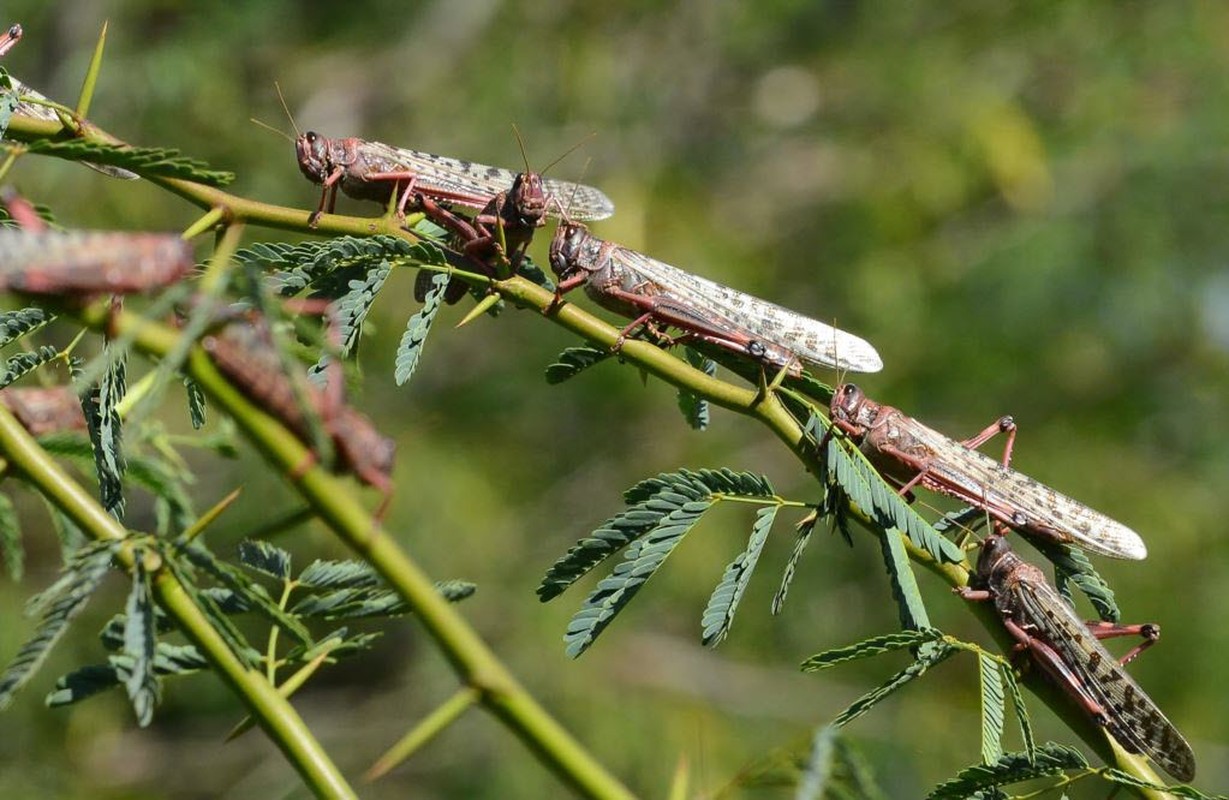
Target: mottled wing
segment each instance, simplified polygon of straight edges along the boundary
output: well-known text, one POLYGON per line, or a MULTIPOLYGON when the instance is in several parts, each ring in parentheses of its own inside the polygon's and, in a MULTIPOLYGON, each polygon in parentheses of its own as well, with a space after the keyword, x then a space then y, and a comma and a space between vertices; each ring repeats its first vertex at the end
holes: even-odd
POLYGON ((645 277, 664 292, 705 317, 711 317, 716 325, 743 331, 752 338, 784 349, 811 364, 857 372, 875 372, 882 369, 882 362, 876 350, 865 340, 772 303, 682 270, 627 248, 618 248, 612 255, 627 268, 645 277))
MULTIPOLYGON (((492 197, 511 188, 518 173, 511 170, 405 148, 398 148, 379 142, 367 141, 362 145, 369 155, 413 173, 416 185, 427 192, 445 196, 452 202, 477 209, 483 209, 492 197)), ((568 216, 578 220, 602 219, 613 215, 614 205, 598 188, 544 178, 544 189, 559 202, 548 207, 548 213, 558 218, 560 204, 566 204, 568 216)))
POLYGON ((562 205, 568 218, 575 221, 588 221, 605 219, 611 217, 615 210, 613 202, 599 189, 586 185, 547 178, 543 178, 543 186, 548 196, 557 202, 548 206, 548 215, 559 217, 558 203, 562 205))
POLYGON ((1019 622, 1032 624, 1081 680, 1084 688, 1106 712, 1105 728, 1130 752, 1147 755, 1179 780, 1190 781, 1195 775, 1194 757, 1190 746, 1181 734, 1105 647, 1091 633, 1064 598, 1048 585, 1031 582, 1015 582, 1008 591, 1013 605, 1022 618, 1019 622))
POLYGON ((1048 532, 1063 541, 1069 541, 1093 552, 1117 558, 1142 559, 1147 555, 1146 546, 1138 534, 1128 527, 1025 475, 1002 465, 1000 461, 971 449, 912 419, 901 419, 900 424, 908 426, 907 433, 933 453, 928 473, 950 488, 952 494, 971 503, 995 510, 1012 526, 1048 532))
MULTIPOLYGON (((47 101, 45 96, 20 82, 14 77, 10 75, 10 79, 14 88, 19 91, 21 98, 14 113, 36 119, 60 123, 60 119, 51 107, 30 100, 47 101)), ((135 180, 140 178, 137 174, 119 167, 95 164, 90 162, 79 162, 84 165, 102 174, 119 179, 128 180, 135 180)))
POLYGON ((190 243, 173 234, 134 233, 98 231, 70 232, 46 231, 34 232, 4 228, 0 233, 0 288, 33 293, 121 293, 140 292, 169 285, 181 279, 195 267, 190 243))

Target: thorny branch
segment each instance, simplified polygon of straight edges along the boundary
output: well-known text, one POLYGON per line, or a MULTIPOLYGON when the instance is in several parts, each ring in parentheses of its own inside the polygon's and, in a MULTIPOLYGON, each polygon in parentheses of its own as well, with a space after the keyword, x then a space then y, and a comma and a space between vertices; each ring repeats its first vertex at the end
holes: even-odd
MULTIPOLYGON (((298 475, 294 485, 339 537, 366 558, 413 609, 466 685, 481 691, 481 703, 506 724, 572 787, 591 797, 629 797, 627 790, 611 776, 527 694, 455 609, 441 599, 417 565, 377 526, 343 482, 316 467, 298 475)), ((784 443, 812 475, 822 482, 823 468, 802 427, 775 396, 712 378, 648 342, 628 341, 621 348, 621 358, 675 386, 718 405, 758 420, 784 443)), ((264 203, 190 181, 152 176, 147 179, 213 214, 212 219, 224 224, 240 222, 310 234, 360 236, 382 234, 418 241, 392 214, 370 219, 325 213, 310 227, 311 211, 264 203)), ((259 412, 217 373, 198 347, 187 363, 188 371, 236 421, 262 453, 288 476, 309 456, 301 443, 286 429, 259 412)), ((550 320, 598 346, 613 347, 621 331, 569 303, 556 307, 553 294, 520 277, 490 283, 506 301, 537 310, 550 320)), ((1069 705, 1061 691, 1034 673, 1023 677, 1027 684, 1065 723, 1104 759, 1145 782, 1163 783, 1144 759, 1121 750, 1097 725, 1069 705)), ((179 333, 126 312, 110 322, 122 332, 134 333, 134 347, 155 358, 171 350, 179 333)), ((968 584, 968 565, 939 564, 906 540, 904 544, 911 559, 954 588, 968 584)), ((16 116, 7 134, 20 142, 61 135, 59 124, 16 116)), ((1013 642, 989 608, 964 603, 1006 651, 1013 642)), ((122 145, 121 141, 90 126, 80 134, 89 140, 122 145)), ((98 330, 108 323, 107 315, 98 307, 81 318, 98 330)), ((873 533, 868 516, 855 506, 851 511, 873 533)), ((1170 797, 1167 793, 1136 789, 1143 798, 1170 797)))

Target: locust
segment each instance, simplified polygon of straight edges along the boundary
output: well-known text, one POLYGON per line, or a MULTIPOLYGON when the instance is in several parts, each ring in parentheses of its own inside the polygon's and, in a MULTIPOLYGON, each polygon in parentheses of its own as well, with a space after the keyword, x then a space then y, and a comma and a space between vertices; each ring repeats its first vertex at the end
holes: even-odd
POLYGON ((27 229, 0 228, 0 289, 38 295, 52 294, 82 296, 137 293, 171 285, 184 278, 196 268, 191 245, 175 234, 98 231, 65 232, 48 230, 29 204, 12 192, 2 192, 0 196, 14 219, 27 229))
POLYGON ((640 325, 664 325, 678 328, 691 337, 799 375, 803 363, 857 372, 877 372, 883 364, 875 349, 863 339, 772 303, 697 276, 633 250, 595 236, 583 224, 569 220, 559 224, 550 246, 550 265, 559 280, 556 290, 556 305, 565 293, 583 284, 588 296, 603 307, 634 320, 620 335, 619 344, 640 325))
MULTIPOLYGON (((26 85, 10 74, 6 77, 12 89, 17 92, 18 100, 14 113, 36 119, 64 124, 59 115, 47 97, 26 85)), ((139 179, 138 175, 122 168, 82 161, 82 164, 98 172, 118 179, 131 180, 139 179)), ((21 24, 13 24, 0 38, 0 56, 4 55, 22 39, 24 32, 21 24)))
POLYGON ((1189 743, 1122 667, 1159 638, 1159 627, 1153 624, 1129 625, 1082 621, 1067 600, 1049 584, 1042 571, 1016 554, 1003 534, 991 534, 983 541, 976 568, 968 586, 957 590, 965 600, 992 602, 1003 623, 1017 643, 1016 651, 1024 652, 1100 726, 1106 729, 1128 752, 1148 756, 1179 781, 1190 782, 1195 776, 1195 760, 1189 743), (1106 650, 1099 640, 1121 635, 1141 635, 1145 640, 1118 660, 1106 650))
POLYGON ((1017 427, 1011 416, 1004 416, 972 438, 959 443, 892 407, 871 401, 858 386, 848 383, 837 386, 830 405, 832 423, 851 437, 881 473, 901 486, 902 496, 917 486, 956 498, 987 512, 991 518, 1027 534, 1058 542, 1073 543, 1095 553, 1117 558, 1144 559, 1148 550, 1139 535, 1126 526, 1009 467, 1017 427), (1001 463, 975 449, 1000 432, 1008 436, 1001 463))
MULTIPOLYGON (((267 324, 261 317, 247 320, 228 322, 217 332, 205 337, 201 344, 219 370, 264 411, 282 422, 309 448, 313 443, 312 419, 318 419, 333 445, 335 458, 333 468, 335 472, 353 474, 362 482, 379 490, 384 497, 374 517, 382 518, 391 500, 393 486, 391 477, 394 464, 395 442, 379 433, 369 418, 342 401, 339 374, 322 389, 308 382, 303 374, 287 375, 267 324), (304 398, 310 410, 300 405, 300 397, 304 398)), ((310 463, 295 471, 300 474, 310 463)))
MULTIPOLYGON (((479 210, 485 209, 492 198, 508 189, 518 176, 510 170, 365 140, 356 137, 329 138, 309 130, 296 138, 295 145, 299 168, 305 177, 322 187, 321 203, 311 219, 316 220, 322 212, 333 212, 338 188, 350 197, 388 204, 396 194, 398 215, 403 216, 412 198, 422 195, 437 201, 479 210)), ((614 213, 613 203, 598 189, 558 180, 542 179, 542 188, 547 195, 554 197, 572 196, 573 214, 578 219, 603 219, 614 213)))
MULTIPOLYGON (((549 203, 543 179, 539 173, 526 171, 517 175, 510 188, 495 195, 480 212, 471 219, 464 219, 423 194, 417 198, 417 205, 430 219, 450 231, 462 254, 482 272, 492 277, 506 277, 499 274, 502 266, 514 275, 518 270, 535 231, 544 225, 549 203)), ((431 274, 424 271, 419 273, 415 286, 415 298, 422 303, 431 284, 431 274)), ((445 299, 450 305, 465 295, 465 284, 455 281, 446 290, 445 299)))
POLYGON ((31 435, 37 437, 53 433, 87 431, 87 425, 79 398, 71 386, 37 387, 9 388, 0 391, 0 404, 7 408, 31 435))

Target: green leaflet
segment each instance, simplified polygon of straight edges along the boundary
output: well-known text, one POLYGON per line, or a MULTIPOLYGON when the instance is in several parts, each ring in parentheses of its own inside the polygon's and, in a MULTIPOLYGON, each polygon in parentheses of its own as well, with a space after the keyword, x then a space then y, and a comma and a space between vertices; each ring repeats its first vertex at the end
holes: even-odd
POLYGON ((711 500, 687 502, 666 515, 652 532, 632 544, 624 553, 624 559, 609 576, 601 581, 569 623, 565 634, 566 652, 573 659, 585 651, 664 562, 712 503, 711 500))
POLYGON ((145 728, 152 720, 154 707, 159 699, 159 684, 153 668, 157 642, 155 630, 155 614, 149 579, 144 567, 143 550, 136 547, 131 589, 126 606, 126 623, 124 627, 123 652, 131 661, 129 674, 124 681, 126 690, 140 726, 145 728))
POLYGON ((728 635, 734 616, 757 563, 780 506, 774 505, 759 509, 747 547, 725 570, 721 581, 711 595, 702 617, 702 644, 712 647, 718 644, 728 635))
POLYGON ((420 359, 425 342, 435 318, 442 305, 444 296, 450 281, 450 275, 445 272, 437 272, 431 275, 431 289, 426 293, 422 309, 411 317, 398 346, 395 359, 395 382, 399 387, 410 380, 420 359))
POLYGON ((848 493, 850 499, 883 529, 896 528, 903 530, 914 545, 926 551, 939 563, 959 563, 964 560, 964 554, 956 545, 942 536, 901 498, 894 488, 881 477, 858 449, 851 446, 846 437, 836 433, 828 438, 824 459, 831 479, 848 493))
POLYGON ((1024 753, 1009 753, 1002 756, 994 765, 977 765, 964 769, 954 778, 936 787, 927 796, 927 800, 955 800, 968 797, 974 792, 1042 777, 1056 775, 1067 769, 1088 768, 1088 763, 1078 751, 1064 745, 1050 742, 1037 749, 1035 764, 1024 753))
POLYGON ((59 358, 59 351, 54 347, 44 345, 33 351, 21 353, 13 356, 5 361, 0 374, 0 389, 5 388, 44 364, 59 358))
POLYGON ((883 532, 879 539, 884 562, 888 572, 893 596, 897 603, 900 622, 903 628, 916 630, 930 628, 930 622, 912 570, 912 566, 902 543, 900 532, 893 528, 883 532))
POLYGON ((709 499, 718 493, 747 497, 774 497, 772 487, 765 477, 746 473, 737 473, 727 469, 691 471, 685 469, 672 473, 665 473, 639 482, 624 493, 624 500, 631 507, 611 518, 574 546, 548 570, 536 591, 542 603, 552 599, 604 560, 653 529, 663 517, 688 502, 709 499))
POLYGON ((843 726, 864 714, 880 702, 908 683, 924 674, 930 667, 944 660, 957 651, 955 647, 945 644, 938 644, 928 651, 920 649, 916 660, 907 667, 855 701, 833 720, 833 726, 843 726))
POLYGON ((834 726, 826 725, 817 729, 813 737, 809 756, 799 779, 794 800, 822 800, 833 771, 834 761, 834 746, 837 730, 834 726))
POLYGON ((210 552, 198 544, 189 544, 178 549, 194 565, 208 573, 226 587, 240 595, 257 611, 264 615, 273 623, 283 629, 301 643, 315 642, 310 633, 299 620, 279 607, 277 603, 273 602, 264 588, 253 581, 237 568, 218 559, 210 552))
POLYGON ((126 393, 126 354, 108 342, 104 348, 105 370, 97 382, 91 386, 81 401, 92 444, 102 506, 117 519, 122 520, 124 514, 123 477, 127 466, 123 455, 122 444, 123 423, 116 409, 126 393))
POLYGON ((32 306, 24 308, 0 313, 0 348, 18 339, 37 331, 55 319, 56 315, 36 306, 32 306))
MULTIPOLYGON (((393 617, 411 613, 412 609, 394 590, 383 588, 340 588, 325 593, 310 595, 302 598, 291 607, 290 612, 297 616, 321 618, 331 620, 393 617)), ((476 591, 476 586, 468 582, 454 580, 435 583, 436 589, 447 600, 454 603, 467 598, 476 591)))
POLYGON ((366 561, 342 561, 316 560, 305 568, 297 578, 297 582, 301 587, 318 589, 335 588, 367 588, 383 585, 383 580, 366 561))
POLYGON ((239 544, 238 557, 241 564, 250 569, 281 581, 289 580, 291 573, 291 557, 290 553, 266 541, 260 540, 245 540, 239 544))
POLYGON ((84 161, 127 169, 149 177, 178 178, 217 187, 228 185, 234 180, 234 173, 209 169, 205 162, 182 156, 179 150, 171 148, 154 148, 111 145, 77 138, 63 140, 41 139, 30 140, 26 145, 30 152, 76 161, 84 161))
POLYGON ((15 694, 33 675, 42 664, 50 650, 67 629, 68 624, 83 608, 109 569, 114 543, 89 543, 76 550, 66 562, 61 576, 53 586, 31 600, 29 608, 36 613, 41 610, 42 616, 33 634, 24 644, 0 676, 0 709, 7 707, 15 694))
POLYGON ((918 646, 930 642, 942 641, 944 635, 940 630, 932 628, 918 630, 907 630, 870 638, 851 646, 827 650, 811 657, 802 663, 801 668, 803 672, 814 672, 846 662, 880 654, 918 646))
MULTIPOLYGON (((692 429, 702 431, 707 429, 710 416, 709 402, 679 387, 677 394, 679 408, 688 424, 692 429)), ((684 354, 688 364, 710 376, 715 376, 717 367, 716 362, 706 357, 689 347, 684 347, 684 354)))
POLYGON ((1225 800, 1226 795, 1208 795, 1186 785, 1172 786, 1164 786, 1141 780, 1134 776, 1115 768, 1108 768, 1100 771, 1100 776, 1108 782, 1118 785, 1144 789, 1161 792, 1194 800, 1225 800))
POLYGON ((1006 708, 1002 677, 1002 669, 999 662, 987 654, 979 653, 978 658, 981 695, 982 760, 984 764, 996 764, 1003 755, 1002 740, 1006 708))
POLYGON ((1011 695, 1014 709, 1021 731, 1022 738, 1025 748, 1025 755, 1031 764, 1035 759, 1037 748, 1031 724, 1031 719, 1023 698, 1014 670, 1008 668, 1000 669, 1000 674, 1003 678, 1011 695))
MULTIPOLYGON (((362 326, 372 307, 378 294, 391 272, 392 266, 383 258, 378 264, 366 272, 362 278, 349 280, 346 294, 331 304, 331 317, 330 344, 336 344, 339 357, 344 358, 352 352, 361 334, 362 326)), ((331 357, 325 352, 307 372, 319 386, 325 385, 325 372, 331 357)))
POLYGON ((547 383, 553 385, 561 383, 589 368, 612 357, 613 353, 607 350, 584 346, 568 347, 558 355, 555 362, 547 366, 545 373, 547 383))
POLYGON ((24 572, 24 550, 21 537, 20 520, 12 503, 7 495, 0 494, 0 549, 8 574, 12 581, 17 582, 21 580, 24 572))
POLYGON ((194 430, 200 430, 205 426, 207 419, 207 404, 205 395, 200 385, 190 376, 184 375, 183 380, 187 398, 190 423, 194 430))
POLYGON ((810 539, 819 517, 819 513, 812 513, 799 523, 797 529, 797 534, 794 546, 783 573, 781 583, 773 598, 771 605, 771 613, 776 616, 781 610, 796 571, 797 565, 810 539))

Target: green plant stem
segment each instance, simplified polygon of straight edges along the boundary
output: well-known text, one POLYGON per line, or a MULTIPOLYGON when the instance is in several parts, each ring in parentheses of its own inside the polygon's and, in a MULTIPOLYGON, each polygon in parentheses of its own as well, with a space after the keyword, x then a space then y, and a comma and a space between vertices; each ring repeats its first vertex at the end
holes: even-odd
MULTIPOLYGON (((777 398, 708 376, 650 343, 630 340, 621 347, 624 359, 673 385, 720 406, 754 418, 768 427, 818 480, 823 468, 799 425, 777 398)), ((314 228, 308 226, 309 211, 265 204, 185 180, 154 177, 149 180, 205 209, 222 208, 229 219, 297 232, 339 235, 393 235, 412 241, 418 240, 391 217, 359 218, 323 214, 314 228)), ((341 497, 317 498, 305 475, 299 488, 341 536, 372 559, 372 563, 400 593, 404 587, 389 575, 400 575, 407 592, 412 579, 423 577, 412 563, 386 541, 375 528, 362 526, 358 507, 326 509, 322 501, 341 497)), ((1143 780, 1162 783, 1144 759, 1113 748, 1107 733, 1075 708, 1059 689, 1033 672, 1025 676, 1025 683, 1078 735, 1106 761, 1143 780)), ((491 284, 504 298, 523 307, 538 309, 559 325, 599 346, 613 347, 620 331, 568 303, 552 309, 553 294, 530 282, 516 277, 491 284)), ((540 748, 548 746, 536 736, 563 732, 524 694, 530 705, 524 707, 518 702, 487 704, 549 761, 540 748), (542 727, 528 724, 524 715, 551 721, 542 727)), ((466 634, 449 637, 434 614, 424 622, 461 673, 473 679, 489 659, 506 675, 484 646, 472 653, 477 659, 461 668, 458 654, 479 642, 466 625, 466 634)), ((968 584, 968 566, 963 564, 939 564, 906 540, 908 556, 954 588, 968 584)), ((14 116, 8 134, 19 141, 61 134, 55 123, 14 116)), ((1014 643, 987 604, 968 604, 972 612, 1006 650, 1014 643)), ((103 131, 87 126, 80 135, 102 142, 124 144, 103 131)), ((416 598, 423 595, 434 606, 439 597, 416 589, 413 597, 403 592, 402 597, 418 610, 416 598)), ((1159 798, 1168 794, 1137 790, 1142 797, 1159 798)), ((851 510, 865 524, 868 517, 856 507, 851 510)), ((457 618, 444 627, 463 623, 457 618)))
MULTIPOLYGON (((158 570, 151 583, 160 605, 175 621, 179 628, 208 658, 217 671, 231 686, 317 796, 331 798, 355 798, 354 792, 295 710, 259 672, 244 667, 169 570, 158 570)), ((6 459, 89 536, 97 540, 123 541, 128 534, 122 525, 105 511, 91 495, 68 475, 29 435, 8 410, 0 406, 0 450, 6 459)), ((133 567, 133 552, 122 548, 116 558, 127 570, 133 567)))

